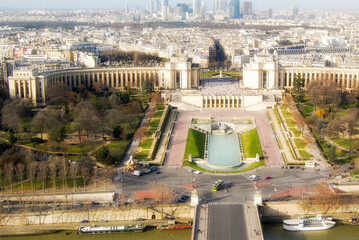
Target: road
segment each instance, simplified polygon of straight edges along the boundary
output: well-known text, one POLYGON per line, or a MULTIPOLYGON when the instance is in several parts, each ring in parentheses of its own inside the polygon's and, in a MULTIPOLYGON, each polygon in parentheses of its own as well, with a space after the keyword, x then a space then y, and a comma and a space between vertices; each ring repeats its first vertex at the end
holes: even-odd
POLYGON ((208 218, 208 237, 207 239, 211 240, 215 240, 219 239, 223 240, 242 239, 248 239, 247 236, 246 222, 244 216, 244 209, 242 204, 235 205, 209 205, 208 210, 209 211, 208 218))

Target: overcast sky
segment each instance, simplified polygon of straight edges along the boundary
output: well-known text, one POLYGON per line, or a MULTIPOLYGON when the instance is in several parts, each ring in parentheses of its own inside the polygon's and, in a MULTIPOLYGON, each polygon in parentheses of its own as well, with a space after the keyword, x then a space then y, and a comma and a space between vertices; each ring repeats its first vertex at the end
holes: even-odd
MULTIPOLYGON (((149 5, 150 0, 0 0, 0 9, 7 9, 9 8, 14 9, 90 9, 88 8, 97 9, 107 9, 111 8, 116 9, 124 9, 127 3, 131 9, 135 8, 137 4, 142 10, 147 5, 149 5)), ((344 10, 354 10, 359 9, 359 4, 357 0, 285 0, 253 0, 253 9, 264 9, 268 8, 279 9, 289 9, 293 5, 297 6, 301 9, 316 9, 333 10, 337 9, 344 10)), ((186 3, 192 3, 192 0, 169 0, 170 6, 174 6, 177 2, 186 3)), ((212 9, 214 0, 205 0, 209 9, 212 9)))

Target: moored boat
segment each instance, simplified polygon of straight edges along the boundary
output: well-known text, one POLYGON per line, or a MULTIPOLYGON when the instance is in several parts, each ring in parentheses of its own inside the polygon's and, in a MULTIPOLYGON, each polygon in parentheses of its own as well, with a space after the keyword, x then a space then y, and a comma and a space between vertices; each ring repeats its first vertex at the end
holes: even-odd
POLYGON ((142 232, 145 230, 146 226, 147 225, 126 225, 122 226, 82 226, 78 229, 77 233, 79 234, 90 233, 107 233, 126 232, 142 232))
POLYGON ((315 216, 302 216, 297 219, 284 220, 283 223, 283 227, 285 230, 292 231, 299 231, 318 230, 324 230, 329 229, 335 226, 336 222, 332 221, 332 219, 330 218, 325 218, 320 214, 319 214, 315 216))
POLYGON ((192 225, 190 224, 183 224, 177 223, 179 224, 173 224, 161 225, 156 228, 159 230, 169 230, 184 229, 188 229, 192 228, 192 225))
POLYGON ((343 223, 343 224, 350 225, 359 225, 359 216, 353 216, 349 217, 350 218, 344 220, 343 223))

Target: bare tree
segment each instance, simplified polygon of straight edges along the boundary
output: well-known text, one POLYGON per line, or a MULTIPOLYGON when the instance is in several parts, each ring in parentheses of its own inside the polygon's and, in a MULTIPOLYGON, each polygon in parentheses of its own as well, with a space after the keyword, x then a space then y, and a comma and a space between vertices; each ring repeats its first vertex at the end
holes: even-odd
POLYGON ((153 184, 151 191, 153 197, 161 206, 161 217, 163 220, 163 205, 167 203, 167 204, 171 202, 173 198, 173 192, 167 185, 161 184, 153 184))
POLYGON ((9 162, 4 164, 4 176, 6 180, 10 186, 11 192, 12 195, 13 193, 13 188, 14 172, 14 167, 13 162, 9 162))
POLYGON ((30 182, 32 193, 34 193, 34 182, 38 166, 38 163, 36 161, 32 161, 28 163, 27 163, 26 167, 27 173, 27 178, 30 179, 30 182))
POLYGON ((49 165, 45 162, 43 161, 38 164, 38 171, 37 175, 38 177, 42 183, 42 188, 43 194, 45 191, 45 183, 49 175, 48 166, 49 165))
POLYGON ((56 182, 58 174, 58 165, 56 160, 54 158, 50 163, 49 165, 50 177, 52 181, 53 192, 56 192, 56 182))
POLYGON ((107 186, 108 182, 112 182, 115 175, 114 167, 112 166, 107 166, 109 167, 105 167, 107 168, 103 170, 103 178, 106 191, 107 190, 107 186))
POLYGON ((23 187, 23 182, 25 175, 25 165, 22 163, 18 163, 15 168, 15 171, 17 179, 20 181, 21 189, 21 193, 22 195, 24 190, 23 187))
POLYGON ((67 187, 67 177, 69 170, 69 164, 68 159, 67 159, 63 157, 59 159, 58 160, 58 173, 62 181, 63 191, 64 193, 67 192, 66 185, 67 187))
POLYGON ((78 166, 76 162, 73 162, 70 166, 70 174, 73 181, 73 186, 75 192, 76 190, 77 185, 76 183, 78 170, 78 166))
POLYGON ((84 187, 85 192, 86 190, 86 184, 89 179, 90 179, 94 165, 94 163, 91 158, 87 157, 83 157, 78 160, 79 166, 79 170, 81 177, 83 181, 84 187))

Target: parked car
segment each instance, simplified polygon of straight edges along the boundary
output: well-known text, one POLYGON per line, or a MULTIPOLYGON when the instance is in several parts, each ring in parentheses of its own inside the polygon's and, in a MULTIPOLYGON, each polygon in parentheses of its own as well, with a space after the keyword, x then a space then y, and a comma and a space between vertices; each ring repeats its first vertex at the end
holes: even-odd
POLYGON ((101 206, 110 206, 110 203, 102 203, 101 206))
POLYGON ((193 174, 200 174, 201 172, 197 170, 193 172, 195 173, 193 174))
POLYGON ((193 172, 193 169, 187 169, 187 171, 192 172, 193 172))
POLYGON ((181 198, 182 199, 186 200, 190 198, 188 195, 182 195, 181 198))
POLYGON ((80 202, 75 202, 77 203, 73 203, 73 206, 80 206, 84 205, 80 202))
POLYGON ((268 180, 272 178, 271 176, 264 177, 266 178, 264 179, 268 180))
POLYGON ((102 220, 104 219, 97 221, 100 223, 104 223, 108 221, 106 220, 102 220))
POLYGON ((90 221, 86 220, 82 220, 81 223, 88 223, 90 221))
POLYGON ((151 171, 156 171, 157 169, 157 167, 156 166, 152 166, 150 167, 151 171))
POLYGON ((95 205, 99 205, 99 203, 94 201, 90 204, 95 205))

